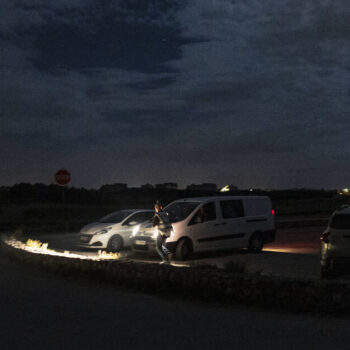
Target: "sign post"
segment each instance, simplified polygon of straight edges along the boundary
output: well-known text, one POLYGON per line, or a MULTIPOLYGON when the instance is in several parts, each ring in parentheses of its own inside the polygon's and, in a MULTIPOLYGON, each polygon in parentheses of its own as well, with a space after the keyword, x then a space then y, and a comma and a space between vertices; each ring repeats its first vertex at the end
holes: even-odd
POLYGON ((70 182, 71 178, 71 175, 66 169, 62 168, 55 173, 55 180, 58 185, 61 186, 62 190, 62 194, 63 214, 63 219, 65 227, 65 231, 67 234, 68 230, 68 225, 66 217, 65 198, 65 191, 66 185, 70 182))

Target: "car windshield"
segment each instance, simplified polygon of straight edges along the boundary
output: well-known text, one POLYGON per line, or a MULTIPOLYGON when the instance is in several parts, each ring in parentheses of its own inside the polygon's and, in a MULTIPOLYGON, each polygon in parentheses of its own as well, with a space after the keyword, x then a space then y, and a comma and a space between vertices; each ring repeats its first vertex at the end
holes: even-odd
POLYGON ((118 223, 122 221, 133 212, 129 210, 122 210, 120 211, 114 212, 110 214, 107 215, 99 220, 98 221, 98 222, 105 223, 118 223))
POLYGON ((181 221, 188 217, 193 211, 200 203, 201 202, 174 202, 163 209, 169 214, 170 222, 174 223, 180 221, 181 221))
POLYGON ((330 227, 336 229, 350 229, 350 215, 346 214, 336 214, 338 215, 334 215, 330 227))

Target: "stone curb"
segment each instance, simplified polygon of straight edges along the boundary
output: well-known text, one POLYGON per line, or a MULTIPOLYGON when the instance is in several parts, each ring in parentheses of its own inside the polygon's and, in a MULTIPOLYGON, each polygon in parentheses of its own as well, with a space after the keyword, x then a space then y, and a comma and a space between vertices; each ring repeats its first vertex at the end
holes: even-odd
POLYGON ((104 282, 123 288, 135 291, 141 291, 146 293, 179 297, 194 300, 202 300, 233 304, 239 303, 256 306, 288 309, 298 312, 312 312, 334 314, 350 314, 350 283, 342 281, 300 280, 243 273, 233 273, 218 269, 195 267, 180 267, 138 262, 130 260, 102 261, 83 260, 39 254, 35 254, 9 246, 1 239, 0 249, 11 258, 19 262, 68 277, 104 282))

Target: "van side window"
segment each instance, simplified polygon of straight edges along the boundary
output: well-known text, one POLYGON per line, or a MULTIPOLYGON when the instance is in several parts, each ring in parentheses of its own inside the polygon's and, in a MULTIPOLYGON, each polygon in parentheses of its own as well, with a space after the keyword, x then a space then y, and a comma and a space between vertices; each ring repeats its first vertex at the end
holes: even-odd
POLYGON ((223 200, 225 201, 220 201, 220 205, 222 213, 222 217, 226 219, 233 218, 243 217, 244 216, 244 212, 242 202, 242 200, 223 200))
POLYGON ((191 220, 189 224, 189 225, 193 225, 206 222, 209 221, 216 220, 216 207, 215 202, 209 202, 199 208, 191 220))

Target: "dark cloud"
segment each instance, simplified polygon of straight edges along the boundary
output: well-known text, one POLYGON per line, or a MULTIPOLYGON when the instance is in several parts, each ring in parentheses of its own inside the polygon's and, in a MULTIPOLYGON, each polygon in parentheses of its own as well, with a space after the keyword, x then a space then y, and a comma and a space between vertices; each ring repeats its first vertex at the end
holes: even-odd
POLYGON ((103 22, 94 23, 95 28, 92 32, 64 24, 42 27, 38 28, 38 32, 35 36, 34 45, 40 53, 34 61, 36 67, 47 70, 56 67, 65 67, 69 69, 114 68, 154 73, 171 72, 171 68, 163 64, 171 59, 179 59, 181 54, 180 47, 185 42, 174 29, 166 28, 159 30, 158 26, 145 24, 141 25, 103 20, 103 22))
POLYGON ((170 85, 176 81, 176 77, 172 76, 160 78, 155 79, 151 79, 147 81, 142 81, 128 84, 127 86, 128 86, 134 89, 147 90, 160 89, 170 85))
POLYGON ((350 48, 349 44, 349 4, 346 0, 311 2, 298 0, 268 1, 195 0, 191 1, 83 1, 5 0, 1 5, 0 38, 0 78, 1 148, 8 150, 0 158, 5 165, 0 178, 3 184, 19 181, 49 181, 56 167, 67 166, 75 175, 75 185, 97 186, 105 182, 124 181, 133 184, 147 182, 174 181, 184 184, 199 181, 230 182, 245 187, 305 187, 339 187, 348 185, 345 174, 348 170, 350 141, 348 137, 350 48))

